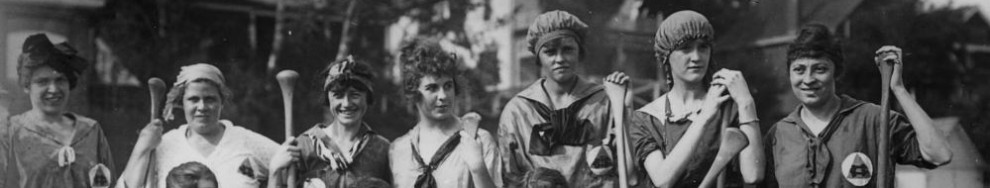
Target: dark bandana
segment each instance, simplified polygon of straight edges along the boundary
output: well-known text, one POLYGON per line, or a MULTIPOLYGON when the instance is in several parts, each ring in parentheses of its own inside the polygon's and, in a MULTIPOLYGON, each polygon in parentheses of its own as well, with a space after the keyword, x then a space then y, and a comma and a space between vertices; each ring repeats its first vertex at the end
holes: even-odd
POLYGON ((426 164, 421 157, 414 141, 411 145, 412 147, 413 157, 422 170, 422 174, 418 176, 413 187, 420 188, 436 188, 437 184, 436 180, 432 173, 454 150, 460 142, 460 134, 455 134, 446 141, 440 147, 433 156, 429 164, 426 164))

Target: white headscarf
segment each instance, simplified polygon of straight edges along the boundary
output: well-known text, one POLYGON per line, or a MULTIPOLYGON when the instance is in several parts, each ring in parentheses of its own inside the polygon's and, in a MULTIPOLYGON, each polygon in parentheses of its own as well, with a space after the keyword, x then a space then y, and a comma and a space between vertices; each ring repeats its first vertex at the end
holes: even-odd
MULTIPOLYGON (((176 81, 173 85, 173 89, 179 86, 193 81, 202 79, 209 80, 218 84, 223 88, 225 87, 225 79, 223 73, 216 67, 212 65, 203 63, 190 65, 181 67, 181 70, 177 77, 176 81)), ((174 97, 183 97, 181 96, 170 96, 166 103, 164 118, 171 121, 174 117, 172 110, 177 107, 170 101, 175 101, 174 97)))

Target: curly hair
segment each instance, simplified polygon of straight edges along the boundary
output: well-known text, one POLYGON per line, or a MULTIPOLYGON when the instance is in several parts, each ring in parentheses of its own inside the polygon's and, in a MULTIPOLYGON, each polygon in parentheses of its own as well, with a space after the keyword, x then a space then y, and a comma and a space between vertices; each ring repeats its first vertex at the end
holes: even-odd
POLYGON ((844 59, 840 44, 837 39, 834 38, 827 27, 821 24, 810 24, 802 27, 798 36, 793 43, 788 46, 786 66, 789 67, 793 61, 804 58, 821 59, 826 59, 831 61, 835 67, 835 76, 837 77, 841 75, 843 71, 843 65, 844 59))
POLYGON ((166 187, 171 188, 187 188, 198 187, 198 183, 201 181, 212 181, 215 185, 217 182, 215 174, 204 164, 197 162, 186 162, 170 170, 166 179, 166 187))
POLYGON ((403 81, 403 85, 402 89, 404 97, 407 101, 419 102, 423 98, 418 89, 421 79, 426 76, 430 76, 441 77, 448 76, 453 79, 455 95, 460 94, 460 88, 457 83, 457 78, 460 73, 457 67, 457 59, 456 55, 445 51, 440 47, 438 39, 434 38, 417 38, 405 44, 401 49, 400 62, 402 66, 403 81))
POLYGON ((525 174, 524 179, 524 183, 523 187, 530 188, 562 188, 567 187, 567 182, 563 175, 559 172, 555 170, 543 167, 539 167, 530 171, 525 174))

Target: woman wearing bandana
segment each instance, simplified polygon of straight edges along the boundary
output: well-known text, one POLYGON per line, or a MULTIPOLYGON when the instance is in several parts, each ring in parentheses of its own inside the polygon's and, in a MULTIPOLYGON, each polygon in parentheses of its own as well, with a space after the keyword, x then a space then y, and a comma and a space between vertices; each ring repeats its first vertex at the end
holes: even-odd
MULTIPOLYGON (((659 61, 663 66, 670 91, 657 99, 632 113, 629 141, 637 163, 643 170, 650 185, 661 187, 698 187, 708 172, 719 150, 722 130, 728 127, 738 127, 749 140, 749 144, 739 155, 738 165, 743 181, 750 184, 760 181, 763 176, 763 151, 755 105, 745 80, 740 72, 726 69, 708 72, 715 69, 710 59, 714 34, 712 27, 704 16, 692 11, 680 11, 670 15, 661 23, 656 33, 654 50, 659 61)), ((738 176, 735 172, 728 176, 738 176)))
POLYGON ((270 169, 273 169, 272 180, 269 187, 282 187, 285 177, 273 174, 282 171, 294 160, 297 164, 300 181, 296 184, 314 188, 361 187, 372 186, 361 180, 370 181, 374 180, 386 185, 392 179, 388 161, 388 151, 390 143, 386 138, 373 132, 363 119, 369 107, 374 101, 372 84, 373 75, 369 66, 349 58, 330 64, 322 75, 327 107, 334 118, 331 123, 320 123, 301 134, 295 141, 295 146, 285 145, 272 159, 270 169))
POLYGON ((458 88, 456 83, 457 71, 456 57, 440 49, 439 44, 429 39, 414 42, 410 45, 405 46, 400 59, 403 65, 403 90, 406 100, 413 103, 418 112, 419 121, 408 133, 394 140, 389 152, 390 163, 395 187, 404 188, 471 187, 488 188, 500 186, 498 175, 498 156, 495 139, 489 132, 477 128, 479 117, 475 114, 459 118, 455 116, 456 97, 458 88))
POLYGON ((881 47, 877 52, 876 64, 893 61, 893 72, 890 79, 890 89, 904 113, 890 111, 887 125, 880 124, 882 110, 880 106, 838 94, 835 87, 842 73, 844 60, 841 48, 824 25, 812 24, 802 28, 797 38, 788 48, 786 60, 790 86, 794 95, 801 103, 794 111, 776 123, 767 133, 768 167, 767 187, 877 187, 877 176, 886 176, 887 185, 893 185, 894 165, 888 165, 887 174, 877 174, 877 161, 887 157, 893 163, 917 166, 930 169, 948 163, 951 159, 952 153, 945 138, 934 126, 931 119, 905 88, 902 75, 901 49, 891 46, 881 47), (879 156, 878 135, 880 126, 888 126, 889 145, 888 156, 879 156))
POLYGON ((84 59, 74 55, 76 51, 64 43, 56 46, 43 34, 29 36, 23 46, 23 53, 19 56, 17 69, 20 85, 30 98, 32 109, 24 113, 10 117, 6 122, 0 123, 0 164, 3 170, 0 180, 0 186, 5 187, 43 188, 54 187, 109 187, 114 169, 110 148, 99 123, 92 119, 66 111, 71 92, 77 85, 82 72, 88 66, 84 59))
MULTIPOLYGON (((169 170, 188 162, 198 162, 204 164, 215 173, 219 187, 260 187, 267 180, 269 160, 280 146, 268 138, 232 123, 219 117, 224 104, 231 96, 230 91, 225 84, 225 79, 221 71, 212 65, 199 63, 182 67, 175 83, 167 95, 164 118, 168 120, 174 119, 173 110, 181 109, 186 120, 185 124, 162 135, 159 128, 157 133, 149 134, 142 133, 138 144, 152 146, 136 152, 145 157, 154 148, 156 159, 149 163, 154 166, 143 168, 137 167, 122 179, 129 187, 141 187, 137 185, 148 185, 152 187, 165 187, 169 170), (145 168, 151 168, 150 172, 145 168)), ((162 122, 154 119, 147 127, 160 127, 162 122)))
POLYGON ((577 69, 582 65, 585 54, 584 42, 588 26, 572 14, 561 11, 551 11, 538 16, 528 29, 529 50, 538 57, 542 77, 530 86, 519 93, 506 104, 501 114, 498 131, 499 146, 502 153, 502 168, 507 186, 514 187, 521 186, 523 177, 527 172, 541 167, 559 171, 565 178, 571 187, 617 187, 617 173, 612 170, 615 162, 608 145, 604 140, 607 134, 609 117, 608 98, 601 85, 584 80, 577 74, 577 69))

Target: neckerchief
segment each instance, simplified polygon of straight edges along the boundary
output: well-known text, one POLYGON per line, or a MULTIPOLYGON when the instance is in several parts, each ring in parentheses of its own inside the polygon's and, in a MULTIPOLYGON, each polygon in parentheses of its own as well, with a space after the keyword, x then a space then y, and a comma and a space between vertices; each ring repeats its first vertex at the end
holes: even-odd
MULTIPOLYGON (((347 153, 344 153, 340 146, 339 146, 331 140, 327 140, 327 142, 322 141, 316 134, 309 134, 308 135, 313 143, 315 153, 320 160, 329 164, 332 170, 341 171, 347 170, 354 160, 354 157, 362 150, 369 139, 371 137, 369 131, 366 127, 362 127, 362 130, 357 135, 361 138, 349 148, 347 153)), ((326 128, 327 125, 320 124, 320 128, 326 128)))
MULTIPOLYGON (((560 145, 570 145, 575 146, 585 144, 591 136, 592 132, 589 125, 591 122, 586 119, 582 120, 577 118, 577 114, 587 100, 594 94, 587 96, 572 103, 568 107, 558 110, 554 110, 538 101, 527 98, 523 98, 531 104, 535 109, 539 116, 548 121, 547 123, 542 123, 534 125, 531 132, 530 146, 529 153, 536 155, 550 155, 553 148, 560 145)), ((601 91, 594 91, 596 93, 601 91)))
POLYGON ((418 176, 414 184, 414 187, 419 188, 436 188, 437 184, 436 180, 432 173, 454 150, 460 142, 460 134, 455 134, 443 143, 433 156, 429 164, 425 163, 420 154, 415 144, 419 141, 417 140, 411 143, 413 157, 422 170, 422 174, 418 176))

